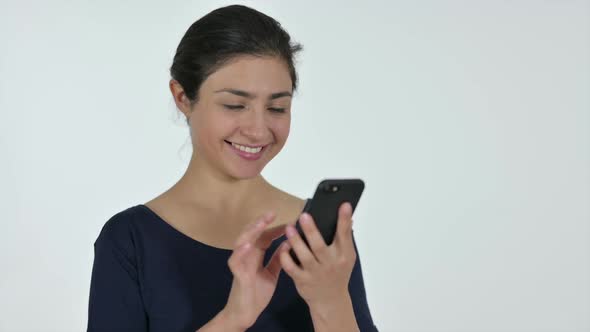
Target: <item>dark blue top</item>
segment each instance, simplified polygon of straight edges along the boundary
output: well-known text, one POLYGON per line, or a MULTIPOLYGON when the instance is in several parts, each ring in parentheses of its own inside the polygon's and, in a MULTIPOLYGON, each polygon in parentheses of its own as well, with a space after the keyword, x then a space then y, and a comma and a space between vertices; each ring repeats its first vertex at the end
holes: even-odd
MULTIPOLYGON (((94 260, 91 280, 87 331, 164 332, 194 332, 208 322, 224 308, 230 291, 233 277, 227 262, 233 250, 213 247, 193 239, 174 228, 146 206, 141 204, 117 213, 105 223, 94 245, 94 260)), ((281 271, 275 292, 269 304, 248 331, 314 331, 308 307, 297 291, 292 280, 285 272, 281 271)), ((366 298, 358 252, 357 259, 352 272, 349 287, 355 315, 361 331, 377 331, 372 321, 366 298)), ((284 235, 274 241, 265 254, 264 265, 268 262, 275 249, 286 239, 284 235)))

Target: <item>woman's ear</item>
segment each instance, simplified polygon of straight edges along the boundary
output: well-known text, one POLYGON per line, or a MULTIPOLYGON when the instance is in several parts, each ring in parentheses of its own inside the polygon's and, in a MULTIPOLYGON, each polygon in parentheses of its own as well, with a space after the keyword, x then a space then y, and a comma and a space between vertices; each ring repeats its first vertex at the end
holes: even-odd
POLYGON ((184 114, 188 121, 191 109, 191 105, 190 101, 186 95, 183 88, 179 82, 173 79, 171 79, 169 83, 169 87, 174 99, 174 101, 178 109, 184 114))

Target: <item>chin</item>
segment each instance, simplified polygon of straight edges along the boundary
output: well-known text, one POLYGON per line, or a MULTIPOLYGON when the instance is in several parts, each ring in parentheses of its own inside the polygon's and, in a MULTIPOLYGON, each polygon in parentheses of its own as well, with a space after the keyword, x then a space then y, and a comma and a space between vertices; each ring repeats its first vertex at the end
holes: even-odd
POLYGON ((230 160, 226 162, 225 168, 229 175, 234 178, 239 179, 249 179, 254 178, 260 175, 263 170, 268 163, 268 160, 264 160, 267 159, 263 157, 262 159, 255 161, 230 160))
POLYGON ((259 176, 268 163, 272 160, 277 153, 275 144, 271 144, 264 149, 268 150, 262 152, 260 159, 256 160, 250 160, 242 159, 234 154, 234 152, 228 149, 226 151, 230 157, 226 159, 224 157, 224 163, 226 163, 225 169, 231 177, 238 179, 250 179, 259 176))
POLYGON ((261 172, 264 167, 262 167, 262 169, 253 169, 255 168, 247 169, 244 168, 240 169, 235 169, 229 172, 229 175, 236 179, 244 180, 249 179, 255 178, 261 174, 261 172))

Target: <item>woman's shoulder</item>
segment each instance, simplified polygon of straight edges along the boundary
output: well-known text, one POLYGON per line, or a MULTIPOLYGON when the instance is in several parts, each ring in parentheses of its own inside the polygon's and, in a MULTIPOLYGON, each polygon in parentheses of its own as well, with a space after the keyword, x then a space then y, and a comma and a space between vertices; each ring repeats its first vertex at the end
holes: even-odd
POLYGON ((277 220, 277 224, 282 224, 295 222, 299 216, 305 205, 307 199, 304 199, 292 194, 275 187, 275 200, 272 204, 274 209, 276 209, 277 214, 281 220, 277 220))
POLYGON ((142 204, 137 204, 112 213, 111 215, 102 226, 95 243, 103 242, 107 242, 112 245, 114 245, 123 249, 129 249, 133 241, 133 234, 136 227, 137 229, 137 221, 142 219, 137 217, 142 211, 142 204))
POLYGON ((274 185, 270 185, 270 196, 275 198, 275 202, 273 203, 292 208, 294 207, 303 206, 305 203, 306 199, 298 196, 294 194, 288 192, 274 185))

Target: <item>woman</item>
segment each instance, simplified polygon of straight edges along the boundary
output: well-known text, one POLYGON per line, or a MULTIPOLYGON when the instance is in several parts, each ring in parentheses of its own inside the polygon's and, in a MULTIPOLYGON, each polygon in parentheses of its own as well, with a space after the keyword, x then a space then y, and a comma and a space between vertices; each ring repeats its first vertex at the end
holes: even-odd
POLYGON ((186 173, 174 186, 153 200, 121 211, 107 221, 95 243, 95 254, 90 292, 88 331, 369 331, 376 331, 367 304, 360 265, 352 232, 351 207, 347 202, 340 207, 336 239, 327 247, 310 216, 305 214, 300 217, 305 201, 271 185, 260 174, 265 165, 283 148, 289 134, 291 100, 298 83, 293 59, 302 46, 290 42, 290 37, 275 20, 251 8, 236 5, 217 9, 195 22, 188 30, 178 46, 171 69, 170 89, 177 107, 187 118, 194 151, 186 173), (310 243, 308 248, 292 226, 298 218, 310 243), (288 252, 292 247, 302 264, 296 265, 288 252))

